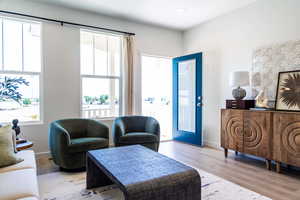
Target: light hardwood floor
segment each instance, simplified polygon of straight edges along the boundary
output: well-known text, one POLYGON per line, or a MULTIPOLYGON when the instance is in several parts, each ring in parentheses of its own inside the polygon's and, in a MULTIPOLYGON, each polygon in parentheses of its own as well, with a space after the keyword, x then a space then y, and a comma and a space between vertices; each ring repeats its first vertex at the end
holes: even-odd
MULTIPOLYGON (((274 164, 272 167, 272 171, 268 171, 265 167, 265 162, 262 160, 257 160, 241 154, 237 156, 232 152, 230 152, 228 158, 225 160, 223 151, 205 147, 202 148, 177 142, 170 141, 161 143, 159 152, 170 157, 183 162, 187 164, 228 180, 256 192, 269 197, 275 200, 300 200, 300 170, 283 168, 282 173, 280 174, 276 173, 274 164)), ((37 159, 38 167, 38 174, 48 173, 60 170, 46 157, 41 157, 37 159)))

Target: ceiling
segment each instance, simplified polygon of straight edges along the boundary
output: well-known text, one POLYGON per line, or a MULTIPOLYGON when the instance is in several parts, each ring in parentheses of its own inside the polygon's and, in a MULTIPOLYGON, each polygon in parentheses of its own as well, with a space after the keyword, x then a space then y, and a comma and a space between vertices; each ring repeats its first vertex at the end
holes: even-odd
POLYGON ((256 1, 257 0, 31 0, 72 8, 97 13, 138 22, 157 25, 170 28, 181 30, 187 29, 211 19, 242 7, 244 7, 256 1))

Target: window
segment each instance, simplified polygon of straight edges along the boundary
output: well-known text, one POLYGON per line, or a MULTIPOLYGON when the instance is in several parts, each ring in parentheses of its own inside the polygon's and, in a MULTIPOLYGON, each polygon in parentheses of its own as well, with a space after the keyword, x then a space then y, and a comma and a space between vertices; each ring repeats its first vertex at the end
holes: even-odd
POLYGON ((161 140, 168 140, 172 139, 172 60, 169 58, 165 58, 157 56, 151 56, 143 55, 142 58, 142 114, 146 116, 151 116, 155 118, 160 122, 161 132, 161 140))
POLYGON ((82 95, 82 104, 81 109, 82 117, 87 118, 94 118, 117 117, 122 112, 121 95, 122 88, 121 85, 121 37, 105 34, 81 30, 81 73, 82 95))
POLYGON ((41 59, 41 29, 40 24, 35 22, 21 21, 17 19, 5 18, 0 18, 0 122, 10 122, 14 119, 17 119, 21 122, 28 122, 39 121, 41 120, 40 101, 41 59))

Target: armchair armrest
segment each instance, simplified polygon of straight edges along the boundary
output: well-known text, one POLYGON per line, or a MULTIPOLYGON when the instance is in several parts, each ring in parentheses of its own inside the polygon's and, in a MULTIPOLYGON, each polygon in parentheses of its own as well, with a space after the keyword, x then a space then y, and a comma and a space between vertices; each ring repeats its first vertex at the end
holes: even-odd
MULTIPOLYGON (((49 139, 50 143, 55 141, 61 143, 59 144, 64 145, 68 146, 69 145, 71 140, 68 131, 65 129, 60 125, 56 122, 52 122, 50 126, 49 139)), ((51 147, 51 144, 50 145, 51 147)))
POLYGON ((158 136, 159 138, 160 136, 160 127, 159 122, 155 119, 151 117, 150 116, 147 120, 145 129, 146 131, 147 132, 152 133, 158 136))
POLYGON ((58 160, 60 160, 62 156, 68 152, 67 149, 71 142, 69 133, 61 126, 56 122, 54 122, 50 124, 49 135, 49 145, 52 155, 53 158, 56 159, 55 161, 59 162, 58 160))
POLYGON ((125 126, 121 118, 117 118, 114 122, 112 128, 112 132, 114 143, 118 143, 120 137, 125 135, 126 131, 125 133, 125 126))
POLYGON ((107 138, 108 140, 109 136, 109 130, 108 126, 107 126, 104 124, 98 121, 94 120, 90 120, 88 121, 87 132, 87 136, 90 137, 96 137, 107 138))

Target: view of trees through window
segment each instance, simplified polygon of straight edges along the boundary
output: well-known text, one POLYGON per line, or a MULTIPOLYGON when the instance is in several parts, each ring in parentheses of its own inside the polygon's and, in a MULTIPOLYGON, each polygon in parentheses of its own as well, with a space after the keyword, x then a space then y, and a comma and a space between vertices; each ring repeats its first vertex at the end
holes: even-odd
POLYGON ((114 117, 118 116, 121 110, 120 97, 120 84, 121 72, 120 74, 121 58, 121 37, 81 30, 81 72, 82 94, 82 117, 89 118, 93 118, 114 117))
POLYGON ((14 119, 19 119, 20 122, 40 121, 40 84, 41 62, 41 51, 40 24, 37 23, 8 18, 0 18, 0 122, 10 122, 14 119))

